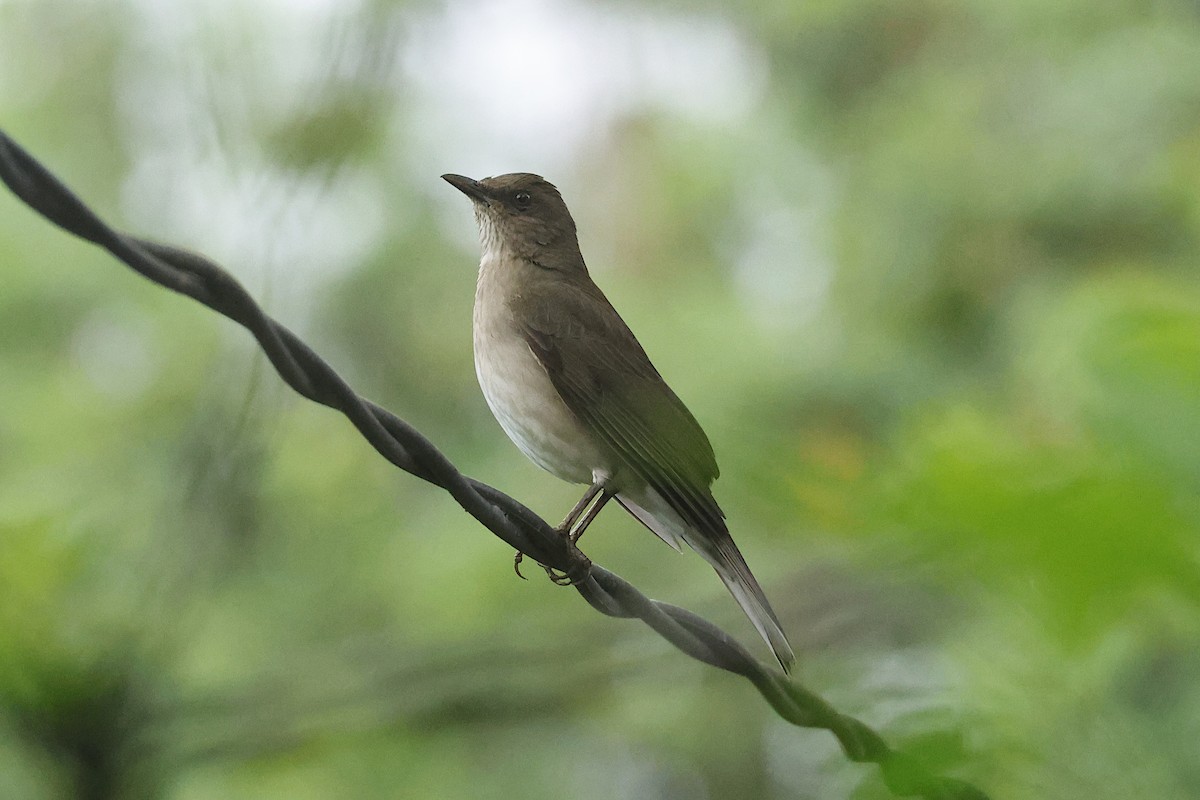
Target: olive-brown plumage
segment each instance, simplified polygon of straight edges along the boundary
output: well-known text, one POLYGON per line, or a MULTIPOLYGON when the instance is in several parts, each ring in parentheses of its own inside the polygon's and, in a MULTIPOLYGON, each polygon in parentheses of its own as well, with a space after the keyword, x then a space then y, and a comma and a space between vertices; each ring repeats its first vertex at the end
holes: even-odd
POLYGON ((700 553, 715 569, 786 670, 795 658, 772 608, 733 541, 710 488, 719 473, 711 445, 696 420, 655 369, 636 338, 589 275, 578 247, 574 221, 556 188, 537 175, 517 173, 477 181, 454 174, 442 177, 472 199, 480 232, 482 255, 474 309, 475 368, 487 402, 507 434, 530 459, 559 478, 591 487, 561 526, 577 537, 609 498, 614 498, 649 529, 678 550, 682 541, 700 553))

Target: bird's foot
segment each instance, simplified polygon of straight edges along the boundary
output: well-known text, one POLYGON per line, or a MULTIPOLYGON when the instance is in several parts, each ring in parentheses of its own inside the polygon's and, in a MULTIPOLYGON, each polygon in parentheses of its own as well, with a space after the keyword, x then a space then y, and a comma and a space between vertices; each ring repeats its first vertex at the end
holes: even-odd
POLYGON ((546 572, 551 581, 556 585, 561 586, 573 586, 580 580, 572 576, 568 573, 560 572, 549 566, 541 565, 546 572))
MULTIPOLYGON (((551 581, 558 586, 572 586, 578 583, 580 579, 572 576, 568 573, 559 571, 547 565, 538 563, 546 572, 551 581)), ((525 554, 520 551, 516 551, 513 563, 514 567, 514 571, 522 580, 527 580, 520 570, 520 565, 524 562, 525 554)))

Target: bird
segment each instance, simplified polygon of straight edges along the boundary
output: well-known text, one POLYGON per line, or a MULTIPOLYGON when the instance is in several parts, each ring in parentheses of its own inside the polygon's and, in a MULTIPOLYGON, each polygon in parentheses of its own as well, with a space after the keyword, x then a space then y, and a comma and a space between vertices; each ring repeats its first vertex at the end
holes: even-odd
POLYGON ((654 367, 638 340, 589 274, 578 244, 576 223, 556 186, 532 173, 512 173, 477 180, 451 173, 441 177, 472 200, 482 250, 473 309, 473 345, 476 374, 487 404, 506 434, 531 461, 560 479, 589 487, 557 529, 575 542, 612 498, 650 531, 677 550, 685 543, 711 565, 787 673, 796 659, 779 619, 731 536, 710 487, 719 474, 713 448, 699 423, 654 367))

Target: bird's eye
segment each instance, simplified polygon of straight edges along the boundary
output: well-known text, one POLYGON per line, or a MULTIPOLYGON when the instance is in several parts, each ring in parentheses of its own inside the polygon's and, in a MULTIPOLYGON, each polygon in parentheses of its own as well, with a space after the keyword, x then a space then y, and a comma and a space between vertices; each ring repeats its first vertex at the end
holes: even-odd
POLYGON ((531 197, 529 193, 523 191, 515 194, 514 201, 519 208, 528 208, 531 202, 531 197))

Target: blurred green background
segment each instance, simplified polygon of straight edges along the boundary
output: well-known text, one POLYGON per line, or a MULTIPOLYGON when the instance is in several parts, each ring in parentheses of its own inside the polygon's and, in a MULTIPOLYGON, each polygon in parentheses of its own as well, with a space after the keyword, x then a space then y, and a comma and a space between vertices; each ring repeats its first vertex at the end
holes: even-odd
MULTIPOLYGON (((800 652, 800 680, 943 772, 974 781, 998 798, 1198 798, 1200 785, 1200 4, 1177 2, 785 0, 719 4, 467 0, 456 3, 10 0, 0 3, 0 124, 117 226, 213 256, 363 392, 426 432, 460 467, 557 521, 579 494, 527 462, 494 423, 474 382, 469 330, 477 247, 470 205, 438 175, 538 171, 559 185, 575 214, 592 272, 710 435, 724 470, 715 492, 800 652)), ((7 798, 887 798, 876 770, 848 764, 829 735, 786 726, 745 682, 692 663, 639 625, 599 617, 569 590, 513 577, 510 552, 437 490, 387 466, 339 416, 286 392, 240 328, 150 284, 0 193, 0 796, 7 798)), ((714 618, 767 658, 753 631, 700 558, 676 555, 619 512, 607 511, 585 539, 585 551, 649 593, 714 618)))

